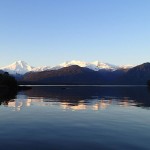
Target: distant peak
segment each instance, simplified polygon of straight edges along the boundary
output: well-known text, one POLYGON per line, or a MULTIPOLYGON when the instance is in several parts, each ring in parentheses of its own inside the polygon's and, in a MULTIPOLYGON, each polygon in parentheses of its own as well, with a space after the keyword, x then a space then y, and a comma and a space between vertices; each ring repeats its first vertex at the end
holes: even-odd
POLYGON ((17 74, 15 73, 21 74, 25 74, 27 72, 32 71, 33 68, 35 68, 29 65, 25 62, 21 60, 17 60, 19 61, 16 61, 13 63, 7 66, 1 68, 1 69, 6 71, 10 73, 11 74, 17 74))
POLYGON ((73 60, 69 62, 76 62, 74 63, 79 62, 85 62, 83 61, 77 60, 73 60))
POLYGON ((28 64, 24 61, 20 60, 13 62, 15 63, 18 64, 16 63, 21 64, 28 64))
POLYGON ((99 63, 101 61, 97 60, 92 63, 96 62, 94 63, 99 63))
POLYGON ((77 60, 73 60, 71 61, 67 61, 61 64, 60 65, 60 66, 64 66, 67 67, 69 65, 80 65, 78 66, 82 65, 85 65, 86 63, 87 62, 77 60))
POLYGON ((97 65, 103 63, 97 60, 91 63, 97 65))
POLYGON ((95 66, 104 65, 108 65, 108 63, 105 63, 97 60, 97 61, 92 62, 92 64, 97 65, 95 66))

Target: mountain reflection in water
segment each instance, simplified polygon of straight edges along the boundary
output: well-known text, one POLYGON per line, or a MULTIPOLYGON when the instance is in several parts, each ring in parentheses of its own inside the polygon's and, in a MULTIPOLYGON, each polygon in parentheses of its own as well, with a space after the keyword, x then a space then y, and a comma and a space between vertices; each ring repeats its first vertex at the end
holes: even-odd
POLYGON ((150 121, 149 117, 150 113, 149 109, 150 107, 150 92, 148 88, 144 87, 104 87, 74 87, 70 86, 64 87, 59 86, 55 87, 49 87, 33 87, 31 90, 21 91, 17 93, 8 89, 1 89, 0 96, 0 142, 0 146, 2 150, 19 150, 17 149, 26 150, 45 150, 49 149, 56 150, 62 149, 63 150, 98 150, 102 149, 107 150, 149 150, 150 148, 149 142, 150 136, 149 132, 150 128, 150 121))
POLYGON ((30 90, 19 92, 15 98, 16 93, 11 91, 1 90, 0 97, 1 101, 1 105, 3 105, 12 108, 16 111, 19 111, 25 107, 29 107, 33 105, 45 106, 49 106, 49 107, 57 105, 60 109, 67 110, 69 109, 74 111, 77 110, 96 110, 94 111, 106 109, 112 105, 117 105, 125 107, 134 106, 145 108, 149 109, 150 105, 150 90, 146 87, 71 87, 67 86, 69 87, 34 87, 30 90))

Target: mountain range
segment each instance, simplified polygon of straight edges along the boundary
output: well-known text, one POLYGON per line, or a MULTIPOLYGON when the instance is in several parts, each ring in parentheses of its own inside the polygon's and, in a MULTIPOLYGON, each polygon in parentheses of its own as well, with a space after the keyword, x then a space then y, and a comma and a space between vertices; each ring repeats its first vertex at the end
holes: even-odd
POLYGON ((7 66, 3 67, 0 68, 0 70, 6 71, 7 72, 11 74, 20 74, 22 75, 28 72, 38 72, 48 70, 57 70, 62 68, 71 66, 76 65, 80 67, 83 67, 88 68, 94 71, 105 70, 109 70, 114 71, 120 69, 128 69, 133 67, 133 65, 128 65, 118 66, 107 63, 105 63, 98 61, 90 62, 92 63, 81 61, 74 61, 76 60, 71 61, 67 61, 58 65, 54 66, 50 67, 52 66, 50 66, 34 67, 29 65, 29 64, 24 61, 18 60, 20 61, 17 61, 7 66))
POLYGON ((14 76, 15 76, 19 83, 20 84, 43 84, 47 85, 52 84, 77 84, 94 85, 92 84, 101 85, 145 85, 150 78, 150 63, 144 63, 140 65, 136 66, 129 65, 119 66, 113 65, 108 63, 104 63, 97 61, 90 63, 85 62, 81 61, 74 61, 66 62, 56 66, 51 67, 47 66, 43 67, 33 67, 27 64, 26 62, 22 61, 18 61, 8 66, 1 68, 0 67, 1 72, 8 72, 14 76))

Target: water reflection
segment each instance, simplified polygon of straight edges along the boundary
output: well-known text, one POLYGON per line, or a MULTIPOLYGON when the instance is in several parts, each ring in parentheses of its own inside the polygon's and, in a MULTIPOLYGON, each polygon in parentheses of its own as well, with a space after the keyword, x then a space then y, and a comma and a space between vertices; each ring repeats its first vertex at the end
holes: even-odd
POLYGON ((75 104, 70 102, 59 102, 61 101, 54 102, 50 100, 42 98, 40 99, 33 99, 28 98, 30 99, 16 99, 5 102, 2 104, 4 105, 11 108, 15 108, 12 110, 19 111, 25 107, 29 107, 33 105, 42 106, 52 106, 56 105, 62 109, 65 110, 69 110, 69 109, 74 111, 79 110, 96 110, 94 111, 100 110, 104 110, 110 106, 111 105, 117 105, 126 107, 129 106, 136 106, 137 104, 133 101, 125 101, 116 99, 112 100, 113 99, 108 100, 102 99, 90 99, 92 100, 91 104, 89 101, 88 103, 80 101, 79 102, 75 104))
POLYGON ((1 90, 0 98, 1 100, 1 105, 3 105, 11 108, 16 111, 19 111, 25 107, 29 107, 37 105, 42 107, 43 106, 47 106, 52 107, 57 105, 60 109, 67 110, 77 111, 78 110, 92 110, 96 111, 100 110, 104 110, 111 106, 112 105, 117 105, 123 107, 135 106, 149 109, 150 105, 150 91, 148 88, 144 87, 69 87, 65 88, 57 87, 34 87, 30 90, 28 90, 23 92, 19 92, 16 98, 16 93, 11 91, 1 90))
POLYGON ((66 87, 66 89, 59 87, 35 87, 31 90, 25 92, 25 94, 29 97, 43 97, 44 101, 47 102, 51 101, 56 102, 56 101, 61 103, 61 104, 65 103, 68 107, 73 108, 73 106, 81 106, 78 108, 82 108, 85 109, 85 106, 90 106, 100 109, 104 109, 108 107, 111 104, 123 106, 136 106, 145 108, 149 108, 150 106, 150 89, 146 87, 134 87, 130 86, 132 87, 66 87))
POLYGON ((8 88, 2 88, 1 86, 0 91, 0 105, 8 105, 9 102, 14 101, 15 98, 17 94, 17 91, 15 90, 11 90, 8 88))
POLYGON ((89 109, 93 110, 97 111, 95 110, 100 110, 101 109, 102 110, 107 108, 112 102, 111 100, 105 100, 101 99, 99 100, 93 100, 93 102, 91 103, 87 103, 81 102, 76 105, 71 105, 73 104, 67 103, 65 102, 61 103, 61 107, 64 109, 79 110, 85 110, 89 109))

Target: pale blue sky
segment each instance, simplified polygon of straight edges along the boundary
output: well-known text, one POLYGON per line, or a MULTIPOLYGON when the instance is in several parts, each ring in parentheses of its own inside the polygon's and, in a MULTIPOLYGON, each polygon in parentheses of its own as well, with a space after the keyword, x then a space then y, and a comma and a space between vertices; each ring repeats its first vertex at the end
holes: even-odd
POLYGON ((91 61, 98 60, 118 65, 127 64, 138 64, 150 61, 150 0, 1 0, 0 3, 0 66, 5 66, 17 60, 23 60, 34 66, 43 65, 53 65, 61 63, 68 60, 74 60, 91 61))

